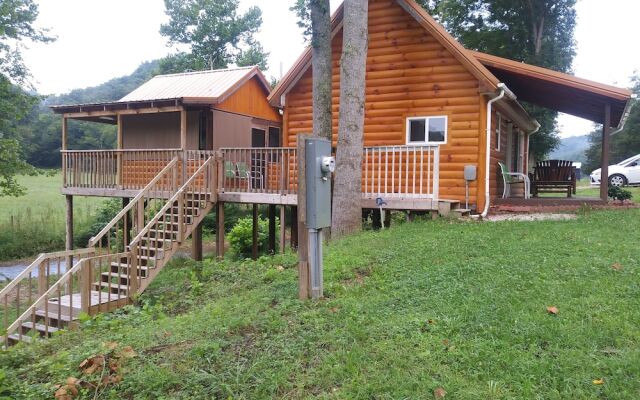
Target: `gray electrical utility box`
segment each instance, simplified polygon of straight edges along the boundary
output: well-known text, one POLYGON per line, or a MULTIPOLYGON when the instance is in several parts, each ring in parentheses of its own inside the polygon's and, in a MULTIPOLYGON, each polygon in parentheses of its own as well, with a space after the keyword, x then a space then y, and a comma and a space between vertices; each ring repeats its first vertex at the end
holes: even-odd
POLYGON ((306 224, 308 229, 319 229, 330 227, 331 223, 331 175, 335 168, 335 161, 331 155, 331 144, 329 140, 316 138, 306 140, 305 153, 306 185, 306 224))

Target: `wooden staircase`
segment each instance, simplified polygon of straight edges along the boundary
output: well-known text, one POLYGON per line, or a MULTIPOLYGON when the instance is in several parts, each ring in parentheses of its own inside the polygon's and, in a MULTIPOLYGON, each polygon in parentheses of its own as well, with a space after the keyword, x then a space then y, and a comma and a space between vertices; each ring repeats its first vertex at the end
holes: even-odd
POLYGON ((86 249, 40 255, 29 267, 0 291, 0 300, 3 306, 4 335, 2 339, 5 347, 20 342, 31 342, 35 339, 49 337, 62 329, 73 329, 82 314, 93 315, 118 309, 131 302, 134 297, 142 293, 170 260, 182 244, 213 208, 217 199, 216 188, 218 159, 210 157, 201 163, 195 172, 188 178, 180 175, 184 170, 176 157, 95 237, 91 239, 86 249), (63 274, 57 273, 63 264, 71 267, 63 274))

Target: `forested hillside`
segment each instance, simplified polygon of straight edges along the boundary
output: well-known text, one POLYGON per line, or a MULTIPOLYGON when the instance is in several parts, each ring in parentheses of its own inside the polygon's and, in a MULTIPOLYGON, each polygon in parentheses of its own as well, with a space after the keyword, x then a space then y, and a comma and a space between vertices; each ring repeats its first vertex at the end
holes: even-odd
MULTIPOLYGON (((32 165, 43 168, 60 167, 61 131, 61 117, 52 113, 49 107, 53 105, 68 104, 83 104, 118 100, 149 79, 158 71, 158 61, 152 61, 141 64, 132 74, 110 80, 98 86, 81 89, 76 89, 67 94, 44 97, 40 103, 33 106, 32 110, 20 123, 17 128, 18 132, 17 136, 21 144, 27 160, 32 165)), ((106 149, 115 147, 116 133, 116 127, 111 125, 76 121, 69 121, 69 149, 106 149)))

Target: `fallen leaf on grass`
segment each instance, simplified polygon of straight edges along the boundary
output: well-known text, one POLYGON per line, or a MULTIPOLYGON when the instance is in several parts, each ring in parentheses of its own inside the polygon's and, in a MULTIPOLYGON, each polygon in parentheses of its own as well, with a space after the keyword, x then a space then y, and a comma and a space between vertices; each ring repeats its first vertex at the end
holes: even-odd
POLYGON ((281 272, 285 270, 284 266, 280 265, 278 265, 276 269, 281 272))
POLYGON ((119 354, 119 355, 124 358, 132 358, 136 356, 137 355, 135 351, 129 346, 124 346, 119 354))
POLYGON ((89 358, 85 359, 79 366, 83 373, 87 375, 90 375, 103 368, 105 364, 105 358, 102 356, 96 356, 89 358))
POLYGON ((602 379, 596 379, 598 380, 593 380, 593 384, 596 385, 600 385, 604 384, 604 380, 602 379))
POLYGON ((446 395, 447 392, 441 387, 439 387, 435 389, 433 393, 435 398, 438 399, 443 399, 446 395))
POLYGON ((614 270, 617 271, 621 271, 623 270, 623 266, 619 263, 615 263, 610 267, 614 270))
POLYGON ((556 306, 550 306, 548 307, 547 308, 547 312, 554 315, 557 315, 559 311, 556 306))
POLYGON ((328 310, 332 313, 335 313, 339 311, 339 308, 337 307, 332 307, 328 310))

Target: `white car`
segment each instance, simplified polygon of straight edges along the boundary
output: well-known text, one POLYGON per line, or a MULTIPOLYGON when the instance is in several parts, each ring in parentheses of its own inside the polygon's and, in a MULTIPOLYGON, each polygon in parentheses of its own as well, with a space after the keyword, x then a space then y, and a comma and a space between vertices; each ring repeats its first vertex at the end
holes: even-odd
MULTIPOLYGON (((622 186, 640 184, 640 153, 619 163, 608 167, 609 186, 622 186)), ((601 180, 601 168, 591 172, 590 179, 592 185, 599 185, 601 180)))

